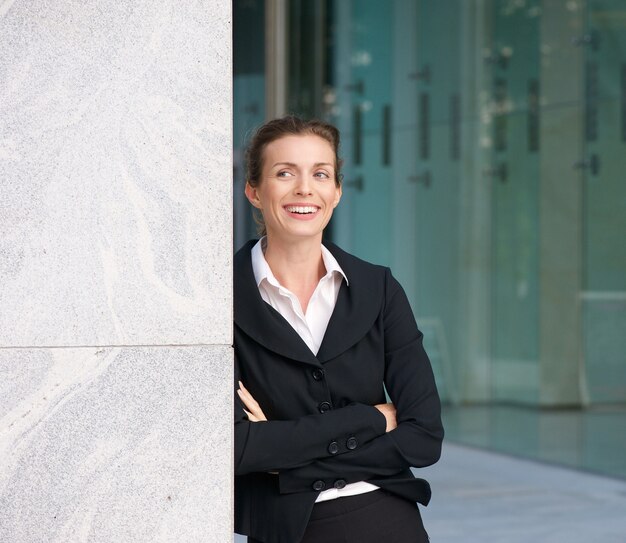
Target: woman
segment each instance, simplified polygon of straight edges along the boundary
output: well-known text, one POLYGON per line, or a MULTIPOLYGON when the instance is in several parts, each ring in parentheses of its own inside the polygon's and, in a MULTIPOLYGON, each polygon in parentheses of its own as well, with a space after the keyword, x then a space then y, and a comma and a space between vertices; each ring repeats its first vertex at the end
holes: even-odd
POLYGON ((330 243, 322 243, 322 233, 341 197, 338 130, 326 123, 288 117, 268 122, 257 131, 248 149, 246 197, 262 216, 265 236, 259 242, 251 241, 235 255, 235 347, 237 391, 235 406, 235 528, 238 533, 247 534, 251 543, 381 542, 410 543, 428 541, 415 501, 426 505, 431 497, 428 482, 414 477, 409 467, 423 467, 438 461, 443 436, 439 401, 430 364, 406 296, 388 269, 361 261, 330 243), (387 403, 385 391, 393 403, 387 403))

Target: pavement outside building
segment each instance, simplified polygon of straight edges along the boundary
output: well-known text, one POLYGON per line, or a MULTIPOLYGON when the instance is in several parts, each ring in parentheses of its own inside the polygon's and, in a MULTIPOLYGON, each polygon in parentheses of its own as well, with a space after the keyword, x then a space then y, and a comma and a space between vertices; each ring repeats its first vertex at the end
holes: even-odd
POLYGON ((430 505, 422 510, 425 523, 433 543, 518 543, 532 541, 538 543, 626 543, 626 480, 608 478, 584 472, 452 444, 446 442, 441 462, 420 472, 433 486, 433 498, 430 505))
MULTIPOLYGON (((433 489, 433 498, 429 507, 421 509, 425 524, 433 543, 556 543, 626 543, 626 480, 611 478, 449 443, 445 443, 442 458, 437 465, 419 471, 419 476, 429 480, 433 489)), ((245 543, 245 537, 235 536, 235 543, 245 543)))

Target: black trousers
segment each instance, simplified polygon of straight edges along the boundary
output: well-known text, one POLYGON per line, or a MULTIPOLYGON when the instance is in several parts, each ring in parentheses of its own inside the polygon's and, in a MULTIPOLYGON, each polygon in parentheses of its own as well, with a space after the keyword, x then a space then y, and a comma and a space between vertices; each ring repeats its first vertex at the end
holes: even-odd
MULTIPOLYGON (((370 492, 354 496, 340 498, 315 504, 303 538, 300 543, 426 543, 430 540, 423 525, 417 504, 396 496, 380 489, 370 492)), ((248 543, 263 543, 256 539, 248 538, 248 543)))

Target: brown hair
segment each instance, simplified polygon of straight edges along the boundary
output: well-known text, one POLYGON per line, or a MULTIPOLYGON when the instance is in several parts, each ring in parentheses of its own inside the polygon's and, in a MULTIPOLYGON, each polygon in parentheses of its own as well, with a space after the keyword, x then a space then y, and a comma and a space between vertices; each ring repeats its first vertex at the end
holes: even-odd
MULTIPOLYGON (((261 181, 261 177, 263 165, 264 152, 267 145, 283 137, 294 135, 298 136, 313 135, 320 137, 330 144, 335 156, 335 185, 340 186, 342 177, 340 173, 342 162, 339 156, 340 134, 336 127, 326 122, 319 120, 305 120, 292 115, 270 120, 259 127, 252 138, 246 150, 245 158, 246 162, 246 182, 253 187, 257 187, 261 181)), ((266 234, 265 226, 261 214, 255 214, 255 220, 259 226, 258 232, 261 236, 266 234)))

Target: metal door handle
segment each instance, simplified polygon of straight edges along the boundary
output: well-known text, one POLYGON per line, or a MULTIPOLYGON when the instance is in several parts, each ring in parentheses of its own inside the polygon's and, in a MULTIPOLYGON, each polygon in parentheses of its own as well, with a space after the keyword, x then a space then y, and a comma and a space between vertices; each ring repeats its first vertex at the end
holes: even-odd
POLYGON ((391 105, 384 105, 382 112, 382 162, 383 166, 389 166, 391 163, 391 142, 392 140, 391 135, 392 129, 391 125, 392 117, 391 105))
POLYGON ((349 92, 354 92, 359 94, 362 95, 364 94, 364 81, 362 80, 357 81, 357 82, 345 85, 344 89, 349 92))
POLYGON ((490 64, 496 66, 501 69, 505 70, 508 68, 508 64, 510 55, 500 52, 495 53, 490 53, 483 57, 485 63, 490 64))
POLYGON ((600 38, 598 33, 595 31, 593 31, 582 35, 571 38, 571 44, 577 47, 590 45, 594 51, 598 50, 600 42, 600 38))
POLYGON ((427 169, 424 173, 417 175, 413 175, 408 177, 409 182, 419 183, 423 184, 426 188, 430 188, 432 181, 431 172, 427 169))
POLYGON ((508 179, 508 169, 506 163, 502 163, 499 165, 494 167, 483 169, 483 176, 497 178, 501 183, 505 183, 508 179))
POLYGON ((598 175, 600 168, 600 162, 598 154, 592 154, 589 158, 578 161, 573 164, 573 168, 579 170, 587 170, 594 176, 598 175))
POLYGON ((418 95, 418 108, 419 116, 418 120, 419 146, 419 157, 423 160, 428 160, 430 153, 430 104, 429 93, 423 92, 418 95))
POLYGON ((362 110, 360 104, 356 104, 353 109, 353 163, 357 165, 361 165, 362 155, 362 110))
POLYGON ((362 191, 364 187, 364 183, 363 176, 360 175, 358 176, 352 180, 344 182, 344 186, 353 188, 358 191, 362 191))
POLYGON ((426 83, 430 83, 432 74, 431 70, 429 65, 426 65, 423 69, 418 71, 409 73, 408 75, 409 79, 415 80, 422 81, 426 83))

